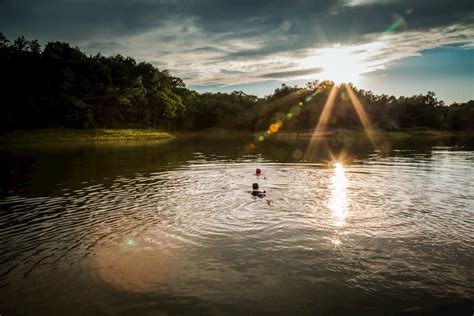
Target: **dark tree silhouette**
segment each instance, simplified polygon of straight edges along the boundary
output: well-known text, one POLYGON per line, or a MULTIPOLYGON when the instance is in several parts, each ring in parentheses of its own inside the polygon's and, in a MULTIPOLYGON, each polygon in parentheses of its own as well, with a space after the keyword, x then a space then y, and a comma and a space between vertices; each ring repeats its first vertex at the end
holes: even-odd
MULTIPOLYGON (((146 62, 137 63, 133 58, 119 55, 106 57, 100 54, 88 56, 78 48, 62 42, 48 42, 43 49, 37 40, 30 41, 21 36, 11 42, 0 32, 0 132, 7 132, 12 130, 63 127, 84 129, 89 128, 154 128, 170 130, 196 130, 215 127, 251 130, 266 130, 272 123, 285 121, 281 127, 289 131, 312 130, 318 120, 330 91, 334 84, 330 81, 309 81, 304 88, 282 84, 272 95, 260 98, 237 91, 230 93, 200 93, 187 89, 183 81, 165 70, 161 70, 146 62)), ((364 106, 375 126, 387 130, 418 127, 455 130, 472 130, 474 126, 474 101, 446 106, 431 91, 424 95, 397 98, 386 95, 376 95, 371 92, 354 88, 355 93, 364 106)), ((339 86, 332 114, 328 124, 329 128, 360 128, 360 123, 343 86, 339 86)))

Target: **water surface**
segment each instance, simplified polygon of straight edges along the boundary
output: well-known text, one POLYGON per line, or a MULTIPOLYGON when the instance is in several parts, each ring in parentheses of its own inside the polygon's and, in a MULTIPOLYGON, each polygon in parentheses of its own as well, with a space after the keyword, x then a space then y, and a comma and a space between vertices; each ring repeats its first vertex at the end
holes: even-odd
POLYGON ((206 314, 278 314, 345 315, 349 313, 384 315, 422 311, 429 313, 440 311, 471 315, 474 297, 474 188, 474 147, 471 139, 433 139, 386 142, 375 148, 365 141, 326 140, 320 150, 309 158, 304 156, 308 139, 290 139, 254 144, 251 138, 232 139, 221 137, 180 139, 164 143, 26 145, 0 148, 0 237, 2 241, 0 256, 0 314, 5 315, 107 315, 206 314), (252 198, 247 192, 255 181, 268 192, 273 205, 252 198), (256 167, 263 169, 266 178, 254 176, 256 167))

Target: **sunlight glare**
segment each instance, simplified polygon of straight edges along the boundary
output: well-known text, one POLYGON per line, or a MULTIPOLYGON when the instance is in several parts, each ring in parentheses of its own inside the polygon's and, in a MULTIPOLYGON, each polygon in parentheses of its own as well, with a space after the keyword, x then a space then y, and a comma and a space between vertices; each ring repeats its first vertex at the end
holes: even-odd
POLYGON ((334 47, 321 50, 319 54, 305 59, 301 62, 304 66, 321 67, 322 71, 320 74, 321 79, 326 80, 326 79, 334 81, 336 83, 348 83, 350 82, 356 84, 359 82, 360 75, 368 71, 361 55, 354 52, 354 50, 349 47, 336 46, 334 47))
POLYGON ((331 112, 334 105, 337 94, 337 87, 334 85, 331 89, 328 98, 325 103, 317 124, 314 130, 309 143, 307 149, 305 153, 304 159, 308 161, 316 157, 320 148, 321 143, 318 139, 325 130, 330 117, 331 112))
POLYGON ((340 227, 346 224, 345 220, 348 215, 347 207, 348 209, 347 186, 347 178, 346 178, 343 165, 339 162, 335 163, 334 173, 331 179, 331 196, 328 205, 329 208, 332 212, 332 214, 336 221, 336 226, 340 227))
POLYGON ((335 239, 331 240, 331 241, 335 247, 339 247, 341 245, 341 241, 337 239, 335 239))
POLYGON ((362 104, 350 86, 346 84, 346 90, 357 114, 361 123, 362 123, 364 130, 371 143, 374 148, 377 148, 378 144, 377 136, 375 132, 370 119, 362 104))

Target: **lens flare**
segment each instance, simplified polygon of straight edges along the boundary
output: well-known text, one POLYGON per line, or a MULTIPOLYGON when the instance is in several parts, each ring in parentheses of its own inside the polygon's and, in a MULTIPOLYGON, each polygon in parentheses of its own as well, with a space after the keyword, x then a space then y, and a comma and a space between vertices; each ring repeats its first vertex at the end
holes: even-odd
MULTIPOLYGON (((384 33, 385 34, 390 34, 396 32, 399 28, 403 27, 402 28, 406 27, 406 23, 405 19, 401 16, 399 16, 397 15, 394 22, 390 25, 384 33)), ((407 14, 409 14, 408 12, 407 14)))
POLYGON ((290 114, 291 112, 294 116, 298 116, 299 115, 301 111, 300 107, 296 106, 294 106, 290 109, 290 114))
POLYGON ((145 228, 143 224, 147 219, 140 218, 133 215, 125 214, 115 221, 98 225, 95 236, 107 236, 94 241, 92 257, 93 270, 99 280, 122 291, 135 292, 149 292, 168 278, 172 268, 175 256, 175 241, 158 224, 145 228))
POLYGON ((301 150, 297 149, 293 151, 292 156, 294 159, 298 160, 302 158, 303 154, 303 152, 301 150))
POLYGON ((280 126, 279 125, 279 124, 274 123, 270 125, 270 131, 274 133, 278 132, 280 126))
POLYGON ((135 246, 138 244, 132 239, 127 239, 126 242, 127 245, 130 246, 135 246))
POLYGON ((375 133, 372 125, 368 115, 365 110, 364 107, 354 92, 350 85, 346 85, 346 90, 362 125, 367 136, 373 147, 376 148, 378 142, 376 133, 375 133))
POLYGON ((304 156, 304 159, 308 161, 316 157, 320 146, 320 141, 319 143, 318 138, 325 129, 331 113, 337 94, 337 88, 334 84, 331 89, 327 100, 324 106, 318 122, 314 130, 304 156))

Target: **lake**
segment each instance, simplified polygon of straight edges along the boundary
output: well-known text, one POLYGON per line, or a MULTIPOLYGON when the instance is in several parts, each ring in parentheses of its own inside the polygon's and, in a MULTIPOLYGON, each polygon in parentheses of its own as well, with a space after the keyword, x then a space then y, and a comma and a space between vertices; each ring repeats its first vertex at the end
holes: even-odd
POLYGON ((212 314, 405 315, 441 313, 452 315, 472 315, 474 306, 474 139, 412 138, 380 142, 374 146, 364 139, 322 139, 310 145, 308 138, 284 138, 259 142, 251 137, 216 137, 187 137, 166 142, 4 145, 0 149, 0 315, 125 315, 212 314), (254 181, 267 191, 271 205, 248 194, 254 181), (263 176, 255 176, 256 167, 262 169, 263 176))

